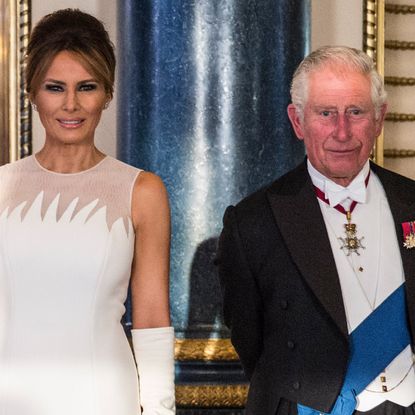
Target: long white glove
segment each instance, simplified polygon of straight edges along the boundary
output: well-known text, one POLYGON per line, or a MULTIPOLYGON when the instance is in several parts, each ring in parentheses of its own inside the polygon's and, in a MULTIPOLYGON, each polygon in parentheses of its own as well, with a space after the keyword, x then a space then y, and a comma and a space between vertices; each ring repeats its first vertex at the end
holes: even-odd
POLYGON ((143 411, 143 415, 171 415, 175 414, 174 362, 174 327, 162 327, 160 328, 138 329, 131 330, 133 346, 139 379, 140 395, 140 400, 143 411))

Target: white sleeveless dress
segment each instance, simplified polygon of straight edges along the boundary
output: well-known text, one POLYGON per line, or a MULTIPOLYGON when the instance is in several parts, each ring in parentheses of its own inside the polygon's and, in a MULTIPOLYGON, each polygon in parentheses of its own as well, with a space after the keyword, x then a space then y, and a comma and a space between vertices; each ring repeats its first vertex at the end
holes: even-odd
POLYGON ((0 168, 0 415, 135 415, 140 413, 138 379, 134 359, 120 321, 125 310, 123 305, 127 295, 135 237, 130 215, 132 189, 139 170, 107 156, 91 169, 75 174, 59 174, 43 169, 32 156, 0 168))

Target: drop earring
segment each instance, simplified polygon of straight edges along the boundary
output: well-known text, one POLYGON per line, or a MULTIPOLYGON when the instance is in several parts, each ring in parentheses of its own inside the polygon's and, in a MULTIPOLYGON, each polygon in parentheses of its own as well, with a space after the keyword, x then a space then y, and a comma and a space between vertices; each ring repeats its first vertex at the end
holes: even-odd
POLYGON ((32 102, 31 104, 32 110, 37 112, 38 110, 38 108, 36 104, 32 102))

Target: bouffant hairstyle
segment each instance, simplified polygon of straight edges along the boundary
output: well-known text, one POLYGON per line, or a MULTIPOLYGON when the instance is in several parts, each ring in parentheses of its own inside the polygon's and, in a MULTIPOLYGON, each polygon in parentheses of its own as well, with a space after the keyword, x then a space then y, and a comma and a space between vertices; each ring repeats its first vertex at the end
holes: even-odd
POLYGON ((26 59, 26 70, 27 90, 31 98, 35 96, 47 71, 56 55, 63 51, 70 51, 80 62, 104 87, 107 94, 112 98, 113 94, 116 61, 114 51, 114 47, 102 22, 92 16, 77 9, 61 9, 43 17, 33 29, 30 38, 26 59))

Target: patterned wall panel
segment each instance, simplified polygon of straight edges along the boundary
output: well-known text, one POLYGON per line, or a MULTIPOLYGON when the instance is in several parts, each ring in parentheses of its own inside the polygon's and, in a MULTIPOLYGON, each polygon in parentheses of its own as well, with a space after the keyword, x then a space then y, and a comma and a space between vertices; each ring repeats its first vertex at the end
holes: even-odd
POLYGON ((415 133, 415 7, 415 1, 407 0, 405 2, 399 1, 388 1, 385 5, 385 82, 388 93, 389 111, 385 128, 385 166, 415 179, 415 143, 414 139, 415 133))
POLYGON ((386 2, 382 0, 366 0, 364 4, 366 13, 365 28, 365 50, 376 59, 380 71, 385 77, 385 83, 388 94, 388 112, 385 123, 384 134, 378 141, 376 155, 376 161, 395 171, 415 179, 415 142, 413 138, 415 130, 415 72, 413 63, 415 59, 415 0, 390 0, 386 2))

